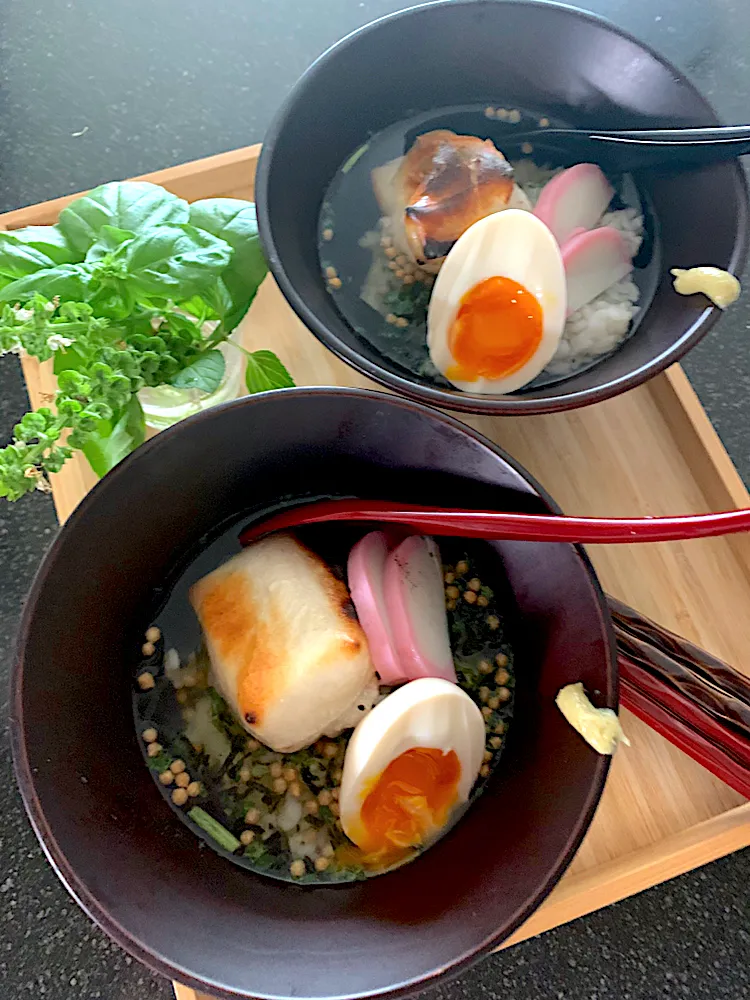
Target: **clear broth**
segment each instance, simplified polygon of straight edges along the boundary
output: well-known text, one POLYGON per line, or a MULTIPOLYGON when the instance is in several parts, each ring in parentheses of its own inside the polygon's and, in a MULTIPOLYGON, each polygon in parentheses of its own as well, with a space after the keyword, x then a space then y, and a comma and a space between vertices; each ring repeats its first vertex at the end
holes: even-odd
MULTIPOLYGON (((573 165, 556 151, 537 142, 533 151, 526 155, 515 135, 538 128, 543 113, 517 109, 521 117, 517 123, 487 117, 485 104, 447 108, 413 117, 372 135, 367 143, 355 150, 340 167, 325 193, 319 218, 318 250, 323 278, 331 267, 343 284, 337 289, 326 283, 335 305, 348 325, 386 358, 412 376, 445 389, 454 389, 431 364, 426 341, 426 316, 430 287, 419 282, 400 290, 400 281, 393 279, 388 301, 393 305, 393 314, 410 318, 407 328, 390 325, 382 314, 362 299, 361 293, 374 259, 370 237, 377 229, 381 213, 372 188, 371 170, 407 153, 419 135, 437 129, 449 129, 457 133, 491 139, 509 161, 530 159, 540 166, 556 167, 573 165)), ((639 190, 631 176, 608 176, 616 192, 614 208, 634 207, 644 217, 644 239, 631 276, 641 295, 627 335, 615 351, 636 331, 655 294, 660 272, 659 240, 655 216, 647 199, 639 190)), ((602 355, 563 375, 544 372, 518 393, 563 381, 594 366, 610 355, 602 355)), ((565 121, 550 120, 550 127, 571 127, 565 121)))
MULTIPOLYGON (((293 877, 289 871, 290 855, 284 849, 272 854, 273 844, 258 857, 259 831, 253 844, 231 851, 221 846, 187 814, 190 807, 199 806, 238 839, 244 828, 244 814, 257 805, 260 783, 236 781, 236 774, 246 761, 233 759, 248 752, 241 749, 250 735, 238 726, 234 736, 228 733, 232 749, 227 761, 234 762, 221 768, 210 766, 205 755, 193 747, 185 734, 184 706, 178 702, 178 693, 164 673, 164 650, 176 648, 182 665, 201 645, 201 631, 187 596, 194 583, 240 551, 238 537, 247 517, 223 527, 176 569, 170 581, 156 597, 152 620, 163 634, 153 655, 138 662, 133 685, 133 712, 136 731, 146 763, 165 802, 198 837, 231 862, 257 873, 297 884, 327 884, 353 881, 394 869, 365 870, 358 865, 355 845, 335 857, 328 871, 318 872, 307 862, 305 876, 293 877), (170 800, 175 785, 163 786, 158 778, 176 758, 184 760, 191 778, 202 783, 201 793, 181 808, 170 800), (164 752, 150 759, 141 735, 149 727, 155 727, 164 752), (137 676, 147 669, 155 678, 155 688, 145 692, 138 687, 137 676)), ((467 559, 471 566, 463 581, 476 574, 492 591, 487 608, 459 600, 449 615, 452 647, 460 684, 482 708, 485 704, 479 688, 494 687, 495 655, 507 655, 509 700, 493 708, 486 722, 490 774, 479 778, 472 791, 471 802, 482 792, 500 762, 514 705, 515 677, 511 644, 513 597, 496 554, 485 543, 439 539, 444 563, 454 566, 460 559, 467 559), (479 669, 482 660, 494 665, 489 675, 479 669), (486 619, 493 614, 500 623, 492 629, 486 619)), ((334 567, 344 567, 351 545, 369 529, 338 526, 320 526, 299 531, 300 538, 334 567)), ((300 765, 305 751, 296 754, 278 755, 283 767, 298 767, 304 783, 310 776, 300 765)), ((338 756, 330 765, 341 766, 350 731, 329 742, 338 744, 338 756)), ((349 845, 342 834, 336 832, 338 846, 349 845)), ((405 861, 417 857, 426 847, 414 851, 405 861)))

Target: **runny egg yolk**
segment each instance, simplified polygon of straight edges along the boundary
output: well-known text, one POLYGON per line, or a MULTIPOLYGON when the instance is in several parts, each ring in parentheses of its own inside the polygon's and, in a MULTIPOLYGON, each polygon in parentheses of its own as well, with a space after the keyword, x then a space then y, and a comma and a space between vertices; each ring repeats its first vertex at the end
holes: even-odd
POLYGON ((532 358, 542 340, 543 322, 542 308, 534 295, 518 282, 502 276, 493 276, 478 283, 463 295, 449 332, 448 345, 455 362, 446 372, 446 376, 453 381, 475 381, 480 378, 496 379, 513 374, 532 358))
POLYGON ((405 751, 389 763, 370 788, 361 808, 360 817, 364 836, 359 845, 366 854, 389 855, 424 843, 428 836, 444 825, 457 798, 457 789, 461 774, 461 764, 454 750, 444 753, 440 749, 417 747, 405 751))

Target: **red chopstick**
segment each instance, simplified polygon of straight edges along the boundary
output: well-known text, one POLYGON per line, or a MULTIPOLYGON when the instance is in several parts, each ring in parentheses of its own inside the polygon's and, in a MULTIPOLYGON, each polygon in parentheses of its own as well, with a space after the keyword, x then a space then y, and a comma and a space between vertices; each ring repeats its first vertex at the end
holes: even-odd
POLYGON ((740 794, 750 799, 750 767, 737 758, 720 743, 713 742, 704 732, 685 721, 688 717, 695 723, 701 715, 700 724, 709 732, 711 719, 699 710, 680 694, 673 692, 671 699, 665 699, 665 691, 660 689, 657 700, 638 685, 630 671, 632 665, 625 657, 619 656, 618 660, 620 668, 620 703, 661 735, 740 794))
POLYGON ((705 514, 647 518, 595 518, 454 509, 395 503, 390 501, 349 499, 313 502, 292 507, 250 525, 240 534, 240 542, 245 545, 268 533, 300 526, 331 521, 400 523, 431 535, 593 544, 675 541, 750 531, 750 508, 705 514))

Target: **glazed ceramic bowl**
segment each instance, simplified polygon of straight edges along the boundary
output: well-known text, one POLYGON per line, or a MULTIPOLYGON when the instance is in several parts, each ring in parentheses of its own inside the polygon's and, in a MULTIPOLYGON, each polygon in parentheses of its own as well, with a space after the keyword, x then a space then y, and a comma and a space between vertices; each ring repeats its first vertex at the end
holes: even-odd
POLYGON ((195 415, 144 444, 98 484, 69 518, 42 564, 25 608, 13 674, 11 732, 17 776, 32 823, 52 864, 76 900, 121 946, 159 972, 219 997, 309 998, 389 996, 417 989, 488 952, 519 926, 559 879, 588 828, 610 763, 587 746, 553 705, 559 687, 580 679, 602 704, 617 707, 617 682, 609 619, 594 572, 580 548, 560 544, 490 543, 514 596, 507 613, 518 666, 515 716, 501 764, 483 795, 449 834, 410 865, 364 882, 328 887, 301 887, 244 871, 209 849, 172 813, 144 763, 132 717, 131 692, 145 623, 151 622, 172 568, 234 519, 277 505, 280 497, 343 495, 536 511, 555 510, 553 503, 515 462, 488 441, 446 415, 390 396, 349 389, 290 389, 246 398, 195 415))
POLYGON ((348 325, 322 281, 317 246, 318 218, 324 193, 343 161, 374 133, 421 112, 448 106, 491 103, 528 109, 575 127, 624 128, 713 125, 719 123, 714 110, 682 73, 642 42, 591 14, 553 3, 522 0, 453 0, 414 8, 379 20, 348 36, 319 58, 298 82, 266 136, 255 185, 260 233, 273 273, 285 297, 307 327, 333 352, 365 375, 412 399, 470 413, 519 414, 564 410, 608 398, 645 381, 679 359, 705 335, 721 313, 701 296, 684 297, 674 293, 668 268, 710 264, 738 273, 746 254, 748 206, 745 179, 737 162, 671 174, 652 172, 638 176, 638 187, 653 220, 655 293, 632 335, 618 350, 590 368, 560 382, 503 396, 484 396, 440 388, 389 360, 348 325))

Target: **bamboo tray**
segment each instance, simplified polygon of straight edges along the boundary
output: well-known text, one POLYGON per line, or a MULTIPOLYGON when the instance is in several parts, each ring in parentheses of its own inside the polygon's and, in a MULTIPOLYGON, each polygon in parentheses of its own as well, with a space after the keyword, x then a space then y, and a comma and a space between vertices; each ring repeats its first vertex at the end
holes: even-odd
MULTIPOLYGON (((572 413, 514 418, 462 417, 504 447, 545 485, 567 513, 618 516, 698 512, 750 505, 750 498, 681 368, 676 368, 617 398, 572 413)), ((617 754, 595 819, 569 870, 544 904, 506 943, 516 943, 750 844, 750 804, 625 710, 622 721, 633 745, 617 754)), ((589 551, 605 589, 663 625, 696 642, 750 675, 750 535, 734 535, 727 538, 641 546, 594 546, 589 551)), ((270 346, 280 355, 298 384, 372 385, 325 350, 294 316, 269 276, 242 325, 245 345, 254 349, 270 346)), ((146 176, 188 200, 216 196, 253 197, 253 182, 260 146, 252 146, 146 176)), ((95 481, 84 461, 75 460, 53 479, 53 493, 58 516, 63 522, 95 481)), ((53 223, 70 197, 0 215, 0 228, 53 223)), ((33 403, 38 406, 55 388, 50 368, 25 359, 24 372, 33 403)), ((177 1000, 211 1000, 177 984, 177 1000)))

